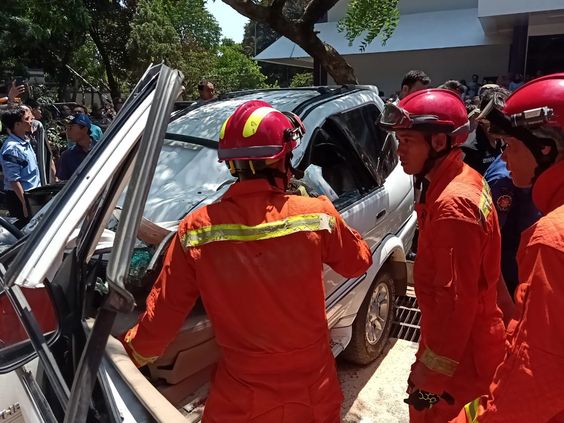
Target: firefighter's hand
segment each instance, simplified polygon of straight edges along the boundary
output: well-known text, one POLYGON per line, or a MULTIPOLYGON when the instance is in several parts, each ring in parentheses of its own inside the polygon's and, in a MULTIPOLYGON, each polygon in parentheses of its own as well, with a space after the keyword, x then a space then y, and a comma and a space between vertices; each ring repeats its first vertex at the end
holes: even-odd
POLYGON ((454 402, 454 398, 449 394, 445 392, 441 395, 436 394, 425 391, 419 389, 415 389, 410 393, 408 398, 403 400, 405 403, 410 405, 414 407, 418 411, 422 411, 426 409, 430 409, 434 405, 442 399, 446 401, 451 406, 454 402))
POLYGON ((422 411, 430 408, 437 403, 440 399, 439 395, 417 389, 412 391, 408 398, 403 400, 405 403, 410 405, 414 407, 418 411, 422 411))

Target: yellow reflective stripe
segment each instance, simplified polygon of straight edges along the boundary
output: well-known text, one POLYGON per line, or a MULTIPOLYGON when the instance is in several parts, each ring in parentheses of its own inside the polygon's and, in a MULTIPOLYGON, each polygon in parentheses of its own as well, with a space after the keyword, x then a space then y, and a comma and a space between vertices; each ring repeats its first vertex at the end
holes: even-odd
POLYGON ((155 362, 158 358, 158 356, 148 357, 142 355, 137 352, 133 346, 131 342, 131 341, 126 338, 126 342, 128 346, 130 349, 130 355, 133 360, 137 365, 138 367, 142 367, 148 364, 155 362))
POLYGON ((478 398, 465 405, 465 407, 464 407, 468 423, 479 423, 478 420, 478 412, 480 400, 480 398, 478 398))
POLYGON ((438 373, 451 377, 454 373, 459 363, 458 362, 447 357, 441 356, 436 354, 427 347, 420 358, 421 363, 425 365, 429 369, 438 373))
POLYGON ((243 137, 246 138, 250 137, 255 134, 257 130, 260 123, 265 116, 270 113, 276 111, 276 110, 270 107, 261 107, 253 111, 245 123, 243 130, 243 137))
POLYGON ((228 123, 231 117, 230 115, 224 122, 220 130, 220 132, 219 139, 222 140, 224 138, 225 134, 225 130, 228 123))
POLYGON ((319 213, 315 214, 305 214, 292 216, 281 220, 265 223, 254 226, 250 226, 235 224, 222 224, 209 226, 187 231, 181 235, 181 241, 185 248, 194 247, 218 241, 253 241, 262 240, 286 236, 297 232, 326 230, 331 232, 335 226, 336 222, 334 217, 324 213, 319 213))
POLYGON ((485 179, 482 180, 483 186, 480 199, 480 206, 479 204, 480 211, 484 217, 486 221, 492 210, 493 204, 490 188, 488 184, 485 179))

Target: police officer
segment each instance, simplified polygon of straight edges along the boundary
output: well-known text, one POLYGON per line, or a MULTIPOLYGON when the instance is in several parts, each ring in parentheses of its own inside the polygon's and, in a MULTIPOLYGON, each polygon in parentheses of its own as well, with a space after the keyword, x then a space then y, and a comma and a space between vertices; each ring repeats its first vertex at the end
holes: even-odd
POLYGON ((3 112, 2 119, 3 124, 7 129, 9 134, 0 151, 0 161, 4 175, 4 189, 6 193, 6 205, 11 216, 18 218, 16 226, 21 228, 28 222, 31 216, 31 211, 24 193, 41 185, 37 160, 28 136, 32 128, 33 115, 28 107, 19 106, 3 112))
MULTIPOLYGON (((485 171, 484 178, 490 187, 492 194, 493 203, 497 211, 500 226, 502 242, 501 255, 501 266, 502 274, 509 292, 512 298, 518 283, 516 254, 522 232, 533 224, 541 215, 532 202, 531 188, 518 188, 513 182, 506 163, 500 154, 485 171)), ((478 116, 480 126, 489 132, 490 124, 486 117, 495 100, 498 104, 504 104, 510 92, 503 88, 493 85, 483 86, 480 92, 480 106, 484 113, 478 116)))

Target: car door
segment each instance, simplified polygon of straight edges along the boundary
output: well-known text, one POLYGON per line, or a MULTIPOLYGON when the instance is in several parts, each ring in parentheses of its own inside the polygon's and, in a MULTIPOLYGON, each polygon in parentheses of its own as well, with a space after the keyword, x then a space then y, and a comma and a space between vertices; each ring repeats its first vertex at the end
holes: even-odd
MULTIPOLYGON (((338 113, 328 117, 322 125, 315 130, 300 167, 305 170, 304 182, 316 191, 329 197, 350 226, 359 231, 373 250, 382 238, 382 231, 377 230, 380 220, 387 214, 388 196, 384 186, 385 176, 378 172, 379 163, 386 154, 382 149, 384 145, 383 134, 378 132, 374 124, 379 111, 375 104, 367 104, 348 111, 338 113)), ((326 294, 327 299, 342 286, 346 279, 327 267, 324 274, 326 294)))
MULTIPOLYGON (((98 144, 49 207, 38 214, 30 224, 31 234, 17 245, 16 257, 10 262, 6 272, 0 266, 0 286, 4 287, 25 328, 35 352, 17 359, 20 365, 38 356, 51 393, 48 405, 63 414, 66 422, 84 422, 91 406, 110 407, 109 421, 121 421, 117 407, 108 405, 109 396, 96 404, 91 394, 95 384, 100 383, 98 368, 116 311, 130 307, 133 299, 123 287, 123 281, 126 276, 142 208, 138 203, 144 203, 168 121, 168 117, 181 84, 181 74, 160 65, 148 70, 125 104, 122 112, 109 129, 103 141, 98 144), (40 330, 33 310, 21 295, 22 288, 36 288, 48 286, 57 307, 64 303, 68 308, 59 323, 67 328, 73 349, 60 357, 50 351, 40 330), (128 195, 106 274, 107 282, 96 280, 96 260, 91 260, 106 224, 121 193, 128 185, 128 195), (84 321, 85 290, 101 289, 104 298, 99 308, 92 304, 98 312, 90 337, 84 321), (66 366, 69 371, 64 378, 60 369, 66 366), (73 380, 72 389, 66 384, 69 378, 73 380)), ((5 358, 0 347, 0 371, 10 368, 10 363, 1 362, 5 358)), ((37 402, 46 405, 45 398, 39 398, 37 402)))

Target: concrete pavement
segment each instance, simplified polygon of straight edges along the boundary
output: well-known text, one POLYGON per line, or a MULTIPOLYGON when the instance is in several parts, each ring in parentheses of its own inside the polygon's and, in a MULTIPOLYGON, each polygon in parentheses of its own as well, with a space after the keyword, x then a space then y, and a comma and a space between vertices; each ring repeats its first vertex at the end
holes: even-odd
POLYGON ((405 423, 409 421, 408 408, 404 402, 405 394, 410 367, 417 349, 417 343, 395 339, 391 339, 384 353, 379 359, 367 366, 363 367, 353 365, 343 360, 337 360, 338 373, 345 399, 342 406, 342 422, 347 423, 405 423))

